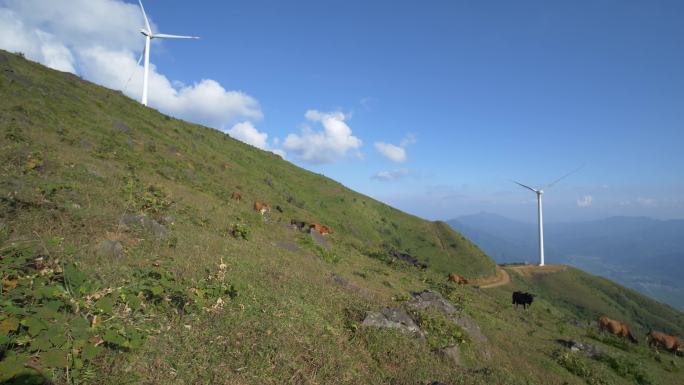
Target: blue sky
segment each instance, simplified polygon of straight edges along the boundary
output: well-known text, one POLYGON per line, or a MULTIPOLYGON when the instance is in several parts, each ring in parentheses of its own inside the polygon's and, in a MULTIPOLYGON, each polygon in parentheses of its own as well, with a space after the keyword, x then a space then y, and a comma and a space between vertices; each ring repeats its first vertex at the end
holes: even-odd
MULTIPOLYGON (((188 86, 181 103, 158 98, 157 109, 240 135, 241 131, 256 135, 261 148, 284 151, 286 159, 409 212, 432 219, 445 219, 484 210, 530 221, 535 220, 534 195, 514 186, 509 179, 540 186, 586 163, 583 169, 555 186, 545 196, 545 214, 549 221, 588 219, 614 215, 644 215, 662 218, 684 218, 684 17, 684 2, 607 0, 577 1, 302 1, 213 1, 147 0, 144 5, 156 29, 164 33, 200 35, 199 41, 164 41, 153 45, 151 59, 159 76, 169 80, 169 94, 188 86), (223 92, 215 108, 233 113, 216 117, 199 86, 204 78, 221 85, 223 92), (378 141, 395 145, 394 161, 375 148, 378 141), (321 151, 309 157, 304 151, 321 144, 321 151), (328 128, 341 135, 318 135, 328 128)), ((79 23, 68 29, 48 17, 38 20, 15 0, 0 0, 5 20, 20 19, 23 28, 44 30, 73 54, 69 70, 113 88, 122 81, 95 68, 93 56, 104 57, 105 52, 80 50, 78 43, 90 34, 78 34, 79 23)), ((112 52, 124 50, 133 64, 139 54, 141 18, 131 5, 122 9, 122 29, 134 29, 115 45, 100 43, 112 52)), ((59 68, 55 61, 35 49, 35 59, 59 68)), ((14 42, 0 39, 0 48, 19 50, 14 42)), ((92 6, 93 18, 112 13, 92 6)), ((104 7, 114 7, 117 0, 96 0, 104 7)), ((153 107, 155 87, 149 88, 153 107)))

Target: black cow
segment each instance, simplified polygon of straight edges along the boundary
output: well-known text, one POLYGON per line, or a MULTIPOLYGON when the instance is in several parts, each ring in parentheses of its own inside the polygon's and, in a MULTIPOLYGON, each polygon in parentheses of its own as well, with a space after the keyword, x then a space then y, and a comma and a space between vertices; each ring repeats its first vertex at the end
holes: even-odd
POLYGON ((291 226, 296 229, 300 230, 300 231, 305 229, 307 227, 307 223, 303 221, 299 221, 292 219, 291 222, 291 226))
POLYGON ((531 306, 531 305, 533 301, 534 295, 529 293, 517 291, 512 294, 512 302, 516 307, 516 309, 518 305, 523 305, 523 308, 526 309, 526 306, 531 306))
POLYGON ((283 213, 283 209, 278 205, 275 207, 278 212, 283 213))

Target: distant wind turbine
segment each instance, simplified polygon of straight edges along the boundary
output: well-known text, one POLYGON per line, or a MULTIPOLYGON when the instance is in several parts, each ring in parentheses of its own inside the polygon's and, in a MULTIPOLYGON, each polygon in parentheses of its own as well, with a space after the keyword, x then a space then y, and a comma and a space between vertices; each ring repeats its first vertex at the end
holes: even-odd
MULTIPOLYGON (((144 59, 144 66, 143 89, 141 103, 147 107, 148 82, 149 62, 150 44, 151 40, 157 38, 186 39, 199 39, 199 37, 191 36, 185 36, 165 34, 157 33, 159 34, 153 34, 141 0, 139 2, 145 22, 145 28, 142 28, 140 32, 145 36, 145 45, 143 53, 144 59)), ((140 60, 138 62, 139 65, 140 60)))
POLYGON ((545 189, 549 188, 569 176, 580 170, 583 166, 559 178, 553 182, 541 188, 536 189, 523 184, 516 181, 512 181, 522 187, 532 191, 537 194, 538 208, 538 224, 539 246, 539 266, 545 266, 544 253, 544 247, 543 226, 542 203, 542 195, 545 189))

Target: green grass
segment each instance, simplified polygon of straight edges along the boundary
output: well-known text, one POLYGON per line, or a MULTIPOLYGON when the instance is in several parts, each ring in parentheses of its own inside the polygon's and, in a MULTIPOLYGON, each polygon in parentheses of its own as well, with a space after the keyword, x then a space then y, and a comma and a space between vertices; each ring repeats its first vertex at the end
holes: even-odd
POLYGON ((0 270, 3 282, 0 313, 0 373, 21 372, 9 383, 39 383, 47 376, 57 384, 122 383, 173 384, 305 384, 425 384, 435 381, 456 384, 582 384, 587 379, 557 360, 555 338, 575 338, 599 345, 615 360, 581 359, 593 376, 617 383, 636 383, 643 372, 656 384, 678 384, 681 359, 655 355, 642 344, 626 350, 588 334, 586 324, 600 313, 681 333, 682 314, 612 283, 570 269, 555 280, 515 279, 513 285, 490 290, 454 286, 446 280, 449 271, 472 278, 494 275, 496 265, 472 243, 442 223, 422 220, 352 191, 334 181, 299 168, 270 153, 245 145, 215 130, 167 117, 117 93, 0 51, 0 270), (480 326, 489 341, 481 343, 437 314, 424 313, 413 315, 429 334, 425 340, 390 330, 369 329, 359 326, 366 311, 401 305, 413 292, 429 288, 440 292, 480 326), (332 226, 328 249, 288 226, 291 218, 332 226), (510 292, 519 287, 540 294, 528 311, 510 307, 510 292), (407 252, 430 265, 426 271, 386 258, 388 250, 407 252), (457 367, 438 352, 441 347, 456 343, 462 348, 464 367, 457 367), (250 207, 256 199, 284 209, 262 217, 250 207), (124 214, 145 216, 147 225, 122 227, 119 223, 124 214), (99 247, 104 240, 121 245, 118 256, 101 252, 99 247), (32 264, 37 257, 55 263, 46 269, 32 264), (233 191, 241 191, 242 203, 230 199, 233 191), (644 365, 635 373, 628 368, 632 361, 644 365), (23 368, 28 359, 37 369, 23 368), (166 227, 161 233, 150 222, 166 227))

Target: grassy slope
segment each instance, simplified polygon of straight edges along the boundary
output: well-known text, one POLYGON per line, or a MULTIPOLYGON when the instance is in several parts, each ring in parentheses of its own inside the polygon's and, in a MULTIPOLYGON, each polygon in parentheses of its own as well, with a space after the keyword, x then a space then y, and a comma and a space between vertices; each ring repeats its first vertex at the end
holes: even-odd
MULTIPOLYGON (((76 261, 98 287, 118 287, 129 281, 133 270, 157 264, 181 279, 196 280, 213 271, 222 259, 228 266, 228 278, 240 293, 221 310, 182 317, 170 313, 143 346, 128 353, 109 349, 85 368, 96 374, 100 383, 209 383, 252 384, 307 383, 380 383, 413 384, 441 380, 449 383, 556 384, 585 382, 557 363, 555 337, 586 338, 587 332, 569 321, 586 315, 552 298, 564 288, 542 288, 536 282, 516 281, 515 285, 545 293, 529 313, 510 308, 510 286, 488 291, 460 287, 453 298, 478 322, 489 339, 489 344, 465 343, 462 348, 467 369, 457 367, 434 352, 425 341, 390 332, 356 328, 362 311, 395 304, 410 291, 442 287, 446 272, 456 271, 470 278, 492 274, 494 265, 478 248, 442 223, 426 222, 354 192, 329 179, 296 167, 272 154, 244 145, 214 130, 168 118, 116 93, 5 53, 0 54, 0 94, 1 160, 0 205, 0 251, 17 244, 34 245, 41 253, 76 261), (173 216, 169 239, 159 240, 142 230, 122 231, 117 225, 121 214, 140 210, 129 197, 128 182, 134 174, 142 186, 156 185, 175 202, 160 214, 173 216), (322 222, 337 230, 328 238, 339 263, 328 263, 303 237, 285 226, 291 218, 322 222), (432 265, 423 273, 409 267, 390 266, 366 255, 389 247, 407 251, 432 265), (120 239, 125 254, 117 259, 101 257, 95 251, 102 239, 120 239), (283 207, 265 221, 250 209, 254 199, 283 207), (237 222, 250 230, 249 240, 237 240, 225 233, 237 222), (236 189, 246 198, 240 204, 228 198, 236 189), (347 280, 342 286, 330 278, 333 273, 347 280), (116 128, 122 122, 131 130, 116 128)), ((677 383, 678 369, 656 361, 646 350, 616 351, 635 360, 646 358, 655 383, 677 383)), ((632 302, 639 303, 671 330, 682 330, 681 316, 637 294, 629 294, 632 302)), ((587 361, 597 377, 626 382, 604 363, 587 361)), ((613 305, 622 315, 633 311, 622 302, 603 303, 591 309, 608 312, 613 305)), ((588 277, 589 296, 604 292, 601 281, 588 277)), ((64 371, 52 370, 58 384, 68 381, 64 371)), ((617 285, 606 284, 620 294, 626 291, 617 285)))
MULTIPOLYGON (((621 286, 604 278, 591 275, 575 268, 569 267, 563 271, 552 274, 543 274, 530 277, 525 284, 528 289, 554 301, 559 305, 567 308, 579 317, 589 319, 597 319, 601 314, 629 323, 639 336, 643 336, 651 329, 660 330, 677 335, 684 335, 684 314, 669 306, 652 300, 633 290, 621 286)), ((510 272, 513 277, 521 279, 520 275, 510 272)))

